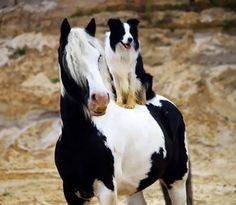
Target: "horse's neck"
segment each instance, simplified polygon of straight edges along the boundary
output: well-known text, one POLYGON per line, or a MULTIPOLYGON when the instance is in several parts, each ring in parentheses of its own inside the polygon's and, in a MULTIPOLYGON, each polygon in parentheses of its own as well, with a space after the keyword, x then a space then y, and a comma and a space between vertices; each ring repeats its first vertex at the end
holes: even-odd
POLYGON ((64 140, 68 140, 73 142, 78 141, 85 141, 90 138, 90 134, 93 128, 94 128, 92 123, 85 110, 83 104, 75 101, 71 99, 67 96, 63 96, 65 97, 61 97, 61 105, 60 103, 61 109, 61 117, 63 126, 62 129, 62 138, 64 138, 64 140))

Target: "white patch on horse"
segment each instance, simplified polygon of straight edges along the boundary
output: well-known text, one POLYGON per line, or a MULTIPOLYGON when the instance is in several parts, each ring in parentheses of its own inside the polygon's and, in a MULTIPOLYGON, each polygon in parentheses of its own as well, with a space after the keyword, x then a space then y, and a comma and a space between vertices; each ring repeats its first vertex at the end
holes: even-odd
POLYGON ((144 198, 143 193, 141 190, 140 192, 138 192, 130 196, 128 196, 126 197, 127 203, 127 205, 147 205, 147 204, 144 198))
POLYGON ((171 104, 175 105, 173 102, 166 98, 162 96, 158 95, 155 96, 155 97, 147 101, 147 104, 153 104, 154 106, 161 107, 162 105, 161 101, 160 103, 161 100, 170 102, 171 104))
POLYGON ((100 204, 109 205, 116 205, 117 203, 117 194, 116 190, 113 191, 107 188, 102 181, 99 180, 95 180, 93 186, 95 196, 98 197, 100 204))
POLYGON ((186 187, 186 182, 188 175, 188 173, 186 173, 182 180, 175 181, 174 183, 170 185, 171 187, 172 188, 168 189, 169 196, 170 196, 172 204, 177 205, 187 205, 186 187))
POLYGON ((107 138, 107 143, 114 156, 115 164, 115 178, 118 189, 118 193, 123 194, 133 194, 138 186, 139 186, 140 180, 146 178, 151 168, 152 164, 150 158, 154 152, 159 153, 161 147, 164 151, 164 159, 166 156, 166 152, 164 135, 160 127, 153 118, 145 106, 136 105, 135 109, 128 110, 115 104, 112 100, 109 104, 105 115, 98 117, 91 117, 97 127, 107 138), (142 167, 139 166, 141 162, 142 167), (140 159, 138 160, 132 160, 134 159, 140 159))

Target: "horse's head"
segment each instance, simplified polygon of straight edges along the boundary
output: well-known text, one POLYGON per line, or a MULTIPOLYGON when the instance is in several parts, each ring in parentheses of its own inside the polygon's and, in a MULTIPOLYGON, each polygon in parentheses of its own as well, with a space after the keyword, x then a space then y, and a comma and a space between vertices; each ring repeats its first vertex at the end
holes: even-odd
POLYGON ((96 27, 95 20, 93 19, 90 21, 86 28, 71 28, 69 23, 65 18, 61 26, 60 46, 58 50, 60 68, 61 76, 61 84, 62 98, 66 95, 70 97, 72 100, 76 101, 89 110, 90 114, 97 116, 102 115, 105 113, 107 106, 109 102, 109 94, 108 90, 105 86, 104 82, 101 75, 102 71, 108 69, 105 61, 103 49, 95 37, 96 27))

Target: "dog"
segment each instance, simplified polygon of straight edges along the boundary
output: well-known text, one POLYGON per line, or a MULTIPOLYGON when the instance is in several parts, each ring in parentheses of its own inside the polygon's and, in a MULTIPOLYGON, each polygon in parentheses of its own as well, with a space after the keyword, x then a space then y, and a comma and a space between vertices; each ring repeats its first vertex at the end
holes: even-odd
POLYGON ((111 31, 106 33, 105 46, 105 53, 106 59, 110 72, 112 76, 116 93, 116 103, 121 106, 131 109, 135 107, 136 102, 142 105, 146 103, 147 95, 152 95, 152 76, 144 71, 142 59, 140 53, 138 35, 138 27, 139 21, 136 19, 129 19, 126 23, 122 23, 120 19, 115 19, 113 18, 108 20, 108 25, 111 31), (149 89, 151 91, 147 93, 149 89))

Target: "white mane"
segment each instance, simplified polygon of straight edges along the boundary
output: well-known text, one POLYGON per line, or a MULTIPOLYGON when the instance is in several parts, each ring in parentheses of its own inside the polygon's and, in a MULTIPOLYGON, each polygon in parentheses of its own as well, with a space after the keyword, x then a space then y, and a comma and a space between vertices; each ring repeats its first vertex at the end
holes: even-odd
POLYGON ((100 44, 97 39, 89 35, 84 29, 80 28, 72 28, 68 36, 68 43, 65 48, 66 52, 66 59, 70 74, 75 81, 79 84, 85 85, 85 81, 86 77, 92 75, 96 75, 97 70, 99 70, 102 77, 103 82, 106 88, 111 95, 112 92, 110 74, 109 76, 107 65, 104 54, 104 50, 100 44))

